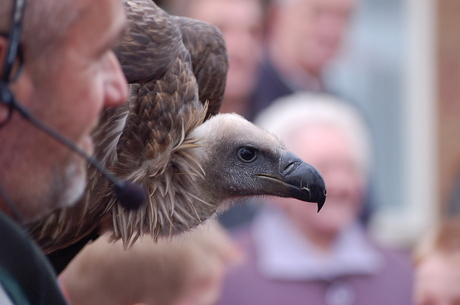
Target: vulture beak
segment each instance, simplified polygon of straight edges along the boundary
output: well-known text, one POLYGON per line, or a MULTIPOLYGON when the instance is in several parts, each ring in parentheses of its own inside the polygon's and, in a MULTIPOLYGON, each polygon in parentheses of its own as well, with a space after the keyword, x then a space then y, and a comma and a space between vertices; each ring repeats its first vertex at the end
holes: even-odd
POLYGON ((304 201, 317 203, 319 213, 324 204, 326 199, 326 188, 324 180, 318 170, 311 165, 307 163, 291 152, 282 149, 279 166, 279 177, 260 176, 263 178, 276 181, 280 187, 281 194, 277 194, 283 197, 292 197, 304 201))
POLYGON ((287 151, 281 151, 280 166, 279 166, 281 177, 284 177, 284 181, 288 186, 291 196, 297 199, 304 201, 317 203, 319 213, 325 202, 327 193, 325 183, 323 178, 319 171, 311 165, 307 163, 291 152, 287 151))

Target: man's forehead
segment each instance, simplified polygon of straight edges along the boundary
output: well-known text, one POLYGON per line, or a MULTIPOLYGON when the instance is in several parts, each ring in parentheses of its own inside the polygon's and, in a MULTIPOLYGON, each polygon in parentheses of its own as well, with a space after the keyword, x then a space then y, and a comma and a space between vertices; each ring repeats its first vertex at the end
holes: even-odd
POLYGON ((79 34, 84 33, 96 40, 95 42, 99 44, 103 44, 118 38, 125 29, 127 25, 126 15, 124 9, 123 4, 121 0, 78 0, 80 7, 79 18, 74 28, 75 34, 79 35, 79 34))
POLYGON ((99 16, 102 18, 107 15, 107 16, 111 16, 115 19, 125 19, 125 13, 123 4, 123 0, 75 0, 75 9, 79 10, 79 15, 81 19, 88 18, 93 18, 99 16))

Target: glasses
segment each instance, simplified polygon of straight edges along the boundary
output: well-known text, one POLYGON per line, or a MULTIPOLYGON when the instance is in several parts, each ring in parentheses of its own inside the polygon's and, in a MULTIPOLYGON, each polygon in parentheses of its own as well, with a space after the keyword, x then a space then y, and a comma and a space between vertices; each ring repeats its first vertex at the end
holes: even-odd
POLYGON ((0 121, 0 128, 10 120, 14 107, 14 96, 8 87, 9 83, 14 82, 19 76, 23 66, 23 54, 21 50, 20 43, 21 26, 23 18, 26 0, 16 0, 14 4, 11 27, 8 36, 9 42, 5 61, 0 82, 0 102, 9 108, 6 118, 0 121), (19 60, 17 68, 14 69, 18 59, 19 60), (15 73, 12 76, 13 69, 15 73))

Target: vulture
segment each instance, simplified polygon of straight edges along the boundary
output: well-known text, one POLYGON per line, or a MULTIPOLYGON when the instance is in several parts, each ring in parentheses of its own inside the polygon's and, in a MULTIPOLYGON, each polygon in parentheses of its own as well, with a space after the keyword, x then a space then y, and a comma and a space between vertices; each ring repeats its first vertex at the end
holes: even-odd
POLYGON ((96 158, 116 176, 139 183, 148 190, 148 202, 137 210, 127 210, 118 203, 110 184, 95 168, 89 167, 87 188, 81 200, 73 207, 58 210, 28 227, 31 235, 51 258, 76 254, 84 244, 102 232, 111 231, 115 241, 121 239, 127 248, 143 235, 149 235, 156 239, 160 236, 170 236, 193 228, 242 197, 264 195, 291 197, 318 204, 318 210, 324 204, 326 193, 324 181, 316 169, 285 149, 279 139, 235 114, 218 114, 223 95, 228 64, 224 40, 218 29, 208 24, 187 18, 171 16, 157 6, 150 0, 125 0, 124 4, 128 18, 128 29, 114 49, 130 86, 129 102, 123 106, 105 110, 93 134, 96 158))

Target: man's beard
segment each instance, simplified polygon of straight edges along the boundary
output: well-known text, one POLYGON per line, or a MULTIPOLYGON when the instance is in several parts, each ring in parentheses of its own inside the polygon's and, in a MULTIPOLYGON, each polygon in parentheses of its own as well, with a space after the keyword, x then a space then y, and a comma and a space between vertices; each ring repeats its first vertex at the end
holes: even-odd
POLYGON ((45 195, 31 203, 29 202, 29 206, 21 209, 25 222, 32 222, 41 218, 54 211, 55 209, 71 207, 80 199, 84 192, 87 184, 86 164, 81 162, 83 160, 79 158, 79 160, 74 159, 62 170, 62 166, 54 168, 51 173, 52 177, 50 179, 51 182, 45 195))
POLYGON ((75 161, 74 163, 70 164, 61 175, 61 179, 58 178, 58 175, 54 175, 55 179, 59 179, 59 181, 55 181, 56 189, 55 187, 54 193, 56 197, 54 208, 64 208, 72 206, 80 199, 84 192, 87 182, 86 175, 86 165, 77 164, 75 161))

